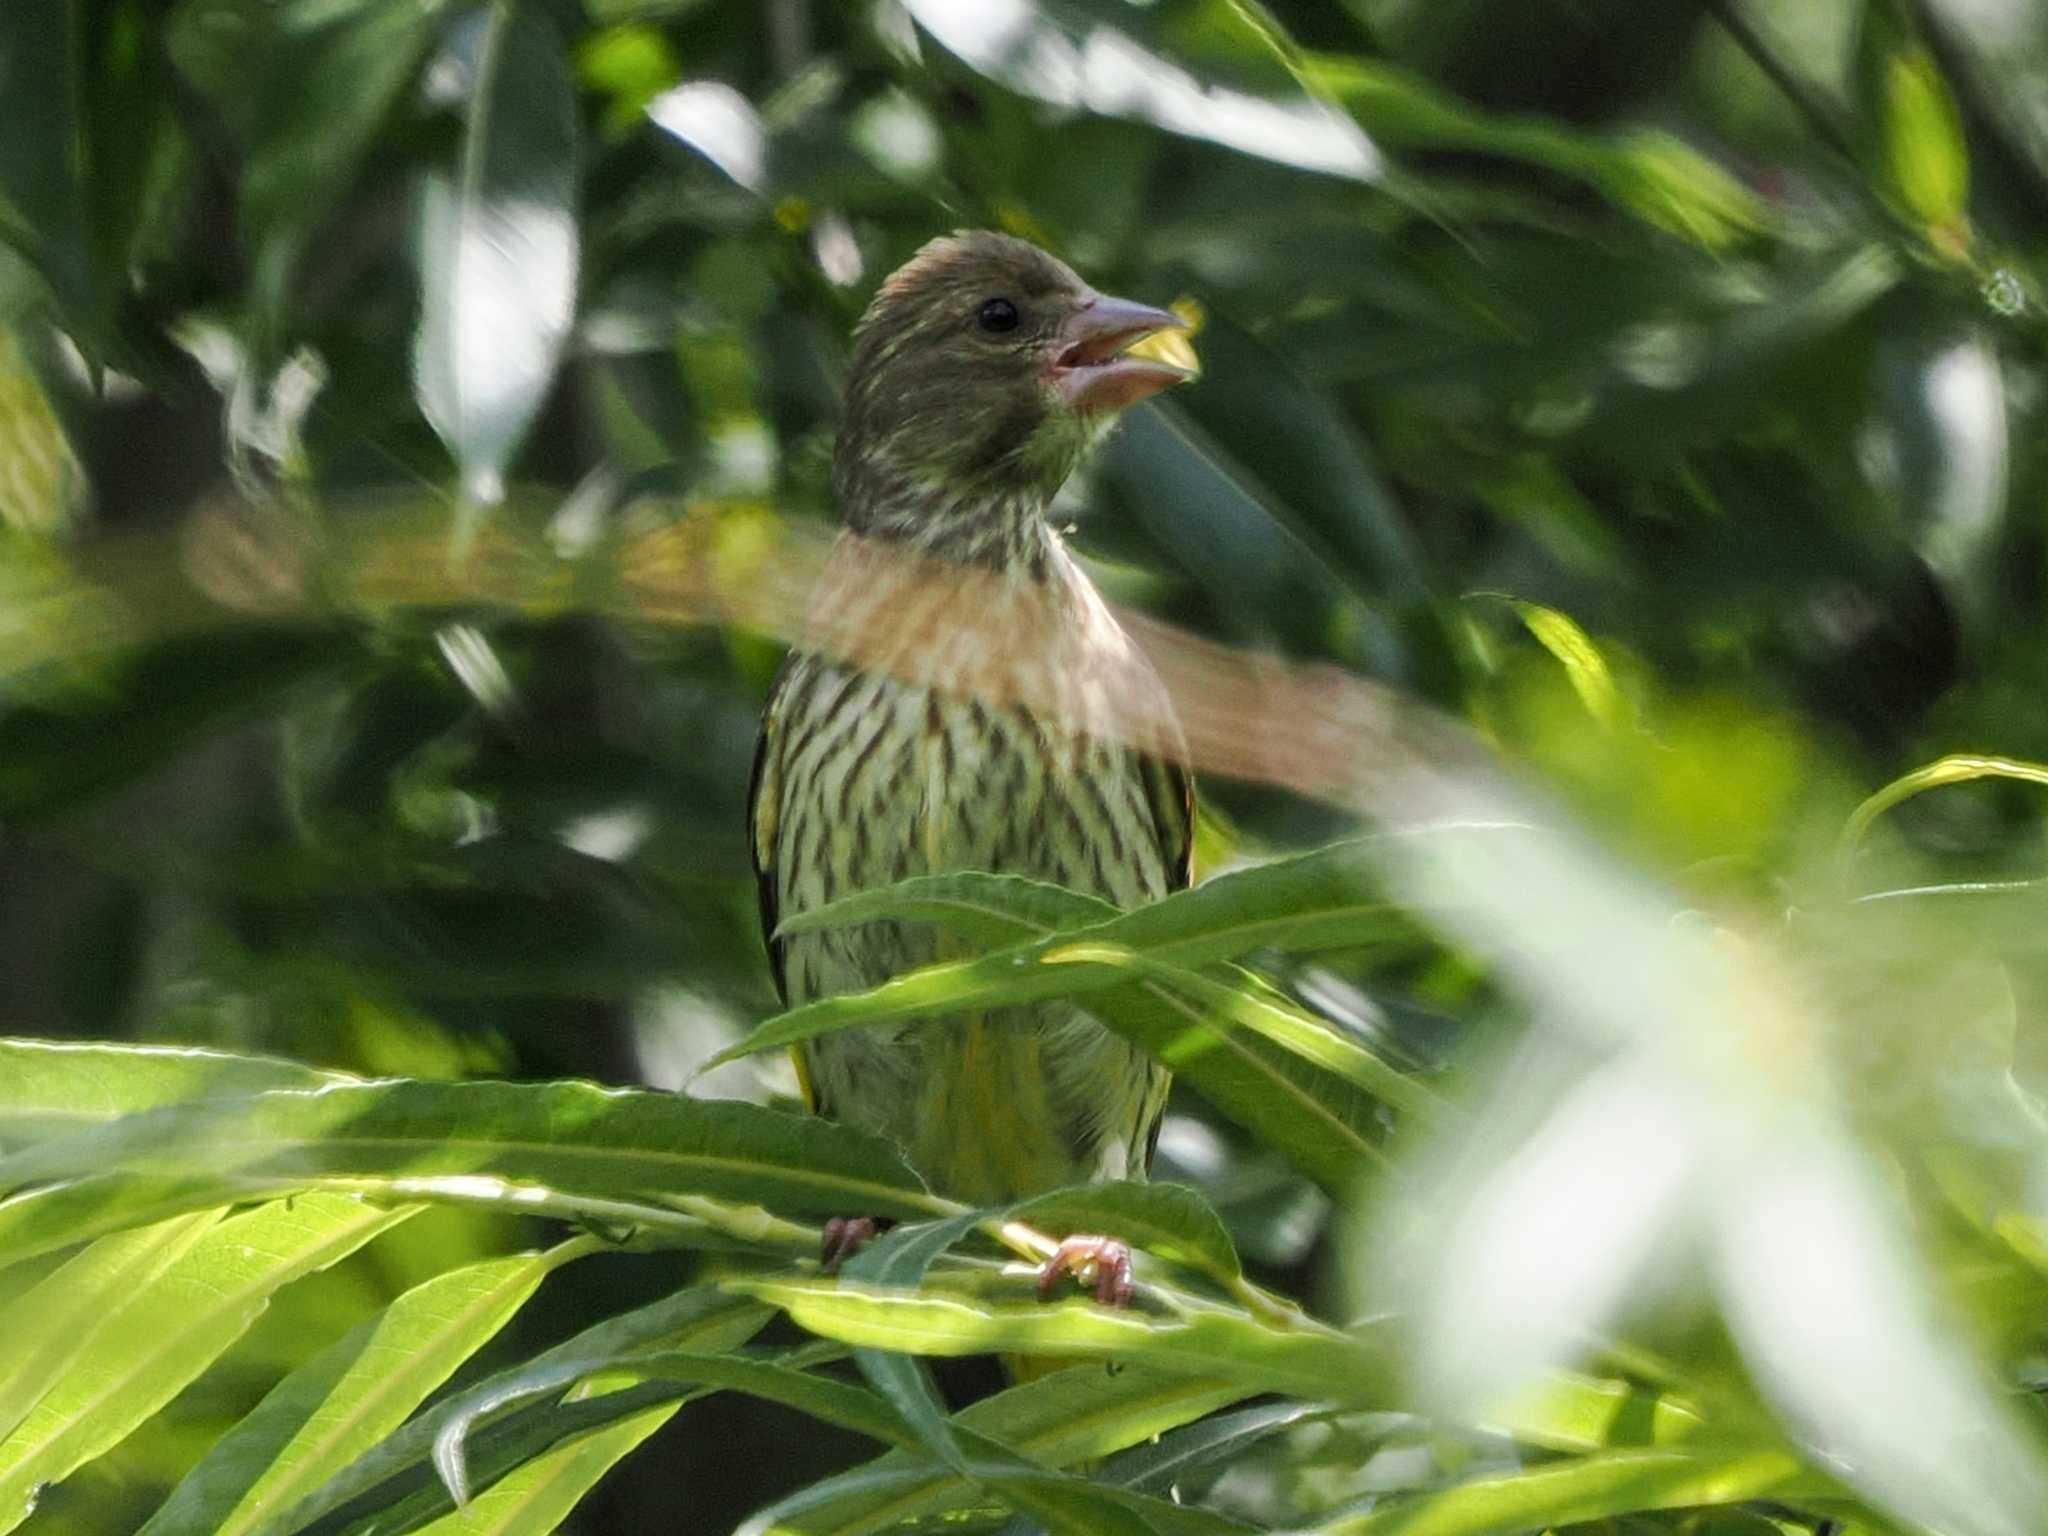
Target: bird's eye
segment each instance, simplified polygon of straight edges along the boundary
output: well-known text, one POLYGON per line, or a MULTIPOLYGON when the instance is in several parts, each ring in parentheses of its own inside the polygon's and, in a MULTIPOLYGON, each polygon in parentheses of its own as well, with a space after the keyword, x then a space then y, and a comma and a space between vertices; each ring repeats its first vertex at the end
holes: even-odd
POLYGON ((1020 322, 1019 312, 1015 304, 1007 298, 998 297, 987 300, 981 307, 977 316, 977 324, 984 333, 1001 334, 1015 330, 1020 322))

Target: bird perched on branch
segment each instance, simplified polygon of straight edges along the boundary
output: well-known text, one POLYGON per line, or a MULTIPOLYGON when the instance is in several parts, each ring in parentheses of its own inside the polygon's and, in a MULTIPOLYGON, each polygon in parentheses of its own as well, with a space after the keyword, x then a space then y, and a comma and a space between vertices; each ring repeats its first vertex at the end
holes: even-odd
MULTIPOLYGON (((1165 693, 1046 517, 1053 495, 1118 411, 1189 375, 1125 348, 1182 323, 1173 313, 1098 294, 1063 263, 1029 243, 987 232, 934 239, 884 282, 859 323, 832 475, 847 525, 816 594, 811 632, 785 665, 766 708, 751 794, 753 844, 771 964, 786 1004, 869 988, 947 953, 932 926, 886 920, 780 935, 779 922, 848 895, 926 873, 984 870, 1050 880, 1129 908, 1188 884, 1194 810, 1190 775, 1165 693)), ((1144 1175, 1167 1093, 1167 1071, 1065 1000, 830 1032, 798 1047, 799 1076, 814 1110, 892 1138, 935 1189, 963 1201, 995 1205, 1075 1182, 1144 1175)), ((1041 1277, 1046 1292, 1062 1272, 1091 1276, 1102 1300, 1129 1299, 1129 1252, 1106 1238, 1067 1240, 1041 1277)), ((828 1264, 874 1228, 852 1217, 827 1227, 828 1264)))

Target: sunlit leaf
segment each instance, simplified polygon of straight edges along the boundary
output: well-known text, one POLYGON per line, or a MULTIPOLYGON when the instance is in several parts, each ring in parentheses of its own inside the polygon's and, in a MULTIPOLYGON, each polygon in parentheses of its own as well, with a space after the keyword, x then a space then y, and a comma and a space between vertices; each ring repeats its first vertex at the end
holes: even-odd
MULTIPOLYGON (((465 1457, 471 1478, 482 1487, 576 1433, 555 1398, 573 1384, 616 1363, 623 1356, 662 1349, 729 1350, 751 1338, 772 1315, 767 1307, 711 1287, 692 1287, 599 1323, 527 1362, 441 1400, 361 1456, 296 1505, 258 1526, 251 1536, 289 1536, 302 1530, 345 1529, 355 1513, 412 1508, 422 1520, 440 1517, 451 1507, 448 1491, 434 1464, 434 1451, 451 1424, 466 1420, 465 1457), (503 1425, 485 1446, 479 1438, 503 1425)), ((613 1404, 613 1418, 638 1421, 647 1403, 613 1404)), ((564 1488, 574 1481, 568 1468, 557 1467, 564 1488)), ((674 1401, 656 1394, 672 1413, 674 1401)))
POLYGON ((1313 1536, 1477 1536, 1496 1531, 1573 1524, 1663 1509, 1680 1509, 1742 1502, 1786 1492, 1804 1480, 1808 1490, 1826 1487, 1802 1475, 1798 1459, 1783 1451, 1731 1448, 1718 1454, 1710 1446, 1682 1451, 1618 1451, 1536 1466, 1509 1474, 1481 1477, 1443 1490, 1385 1500, 1369 1512, 1313 1526, 1313 1536))
POLYGON ((149 1536, 238 1536, 294 1504, 388 1434, 523 1306, 551 1270, 595 1246, 588 1238, 548 1252, 488 1260, 436 1276, 411 1289, 288 1376, 214 1445, 143 1528, 149 1536))
POLYGON ((911 1217, 941 1207, 888 1144, 844 1125, 728 1101, 711 1102, 583 1084, 430 1083, 402 1081, 340 1084, 169 1107, 24 1150, 0 1162, 0 1188, 18 1191, 0 1212, 33 1201, 60 1181, 128 1170, 159 1178, 187 1172, 288 1187, 300 1178, 351 1177, 392 1180, 464 1174, 597 1193, 719 1194, 823 1214, 852 1209, 911 1217))
POLYGON ((277 1288, 340 1259, 414 1213, 415 1208, 386 1209, 348 1198, 309 1196, 264 1206, 211 1227, 140 1290, 129 1291, 82 1352, 0 1445, 0 1529, 12 1529, 28 1515, 37 1485, 60 1480, 125 1437, 214 1361, 256 1320, 277 1288))
POLYGON ((423 303, 413 362, 421 408, 461 466, 465 496, 477 505, 501 501, 506 466, 543 402, 574 312, 579 242, 575 216, 576 119, 569 70, 559 41, 542 12, 501 0, 490 7, 470 67, 469 97, 460 171, 428 180, 422 225, 423 303))
POLYGON ((9 1149, 96 1126, 144 1110, 210 1098, 234 1097, 275 1088, 309 1088, 352 1080, 347 1074, 324 1072, 293 1062, 189 1047, 26 1039, 0 1039, 0 1148, 9 1149))
POLYGON ((115 1323, 136 1295, 145 1291, 220 1219, 223 1212, 213 1209, 106 1238, 79 1253, 10 1305, 10 1327, 0 1338, 0 1437, 13 1433, 30 1412, 92 1349, 97 1337, 115 1323))
MULTIPOLYGON (((1125 7, 1087 4, 1084 0, 1028 0, 995 14, 966 0, 906 0, 906 8, 930 34, 967 64, 1022 93, 1065 107, 1143 120, 1170 132, 1203 139, 1284 163, 1369 182, 1379 177, 1382 161, 1372 144, 1354 125, 1302 88, 1269 49, 1267 39, 1245 10, 1212 11, 1206 20, 1229 28, 1234 45, 1184 65, 1133 36, 1140 25, 1168 40, 1176 30, 1168 17, 1148 18, 1125 7), (1204 67, 1230 72, 1225 82, 1204 78, 1204 67)), ((1173 4, 1167 11, 1189 13, 1195 6, 1173 4)))

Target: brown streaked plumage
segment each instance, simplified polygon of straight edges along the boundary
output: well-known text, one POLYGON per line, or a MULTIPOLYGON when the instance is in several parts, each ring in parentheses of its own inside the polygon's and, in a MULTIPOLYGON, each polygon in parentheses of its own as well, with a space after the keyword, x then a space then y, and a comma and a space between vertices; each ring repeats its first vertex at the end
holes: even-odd
MULTIPOLYGON (((765 714, 750 803, 764 926, 778 986, 790 1004, 868 987, 946 954, 944 936, 925 925, 889 921, 779 936, 780 919, 915 874, 975 869, 1048 879, 1130 908, 1184 886, 1189 880, 1193 798, 1176 731, 1133 746, 1128 719, 1171 720, 1157 682, 1044 516, 1052 496, 1117 409, 1182 377, 1171 367, 1120 355, 1125 343, 1178 322, 1169 314, 1097 295, 1063 264, 1024 241, 975 232, 932 241, 881 286, 858 329, 833 473, 848 529, 818 591, 819 630, 881 637, 858 666, 800 646, 779 676, 765 714), (943 572, 973 570, 972 623, 943 572)), ((997 1204, 1073 1181, 1143 1175, 1167 1088, 1165 1070, 1065 1001, 841 1031, 805 1044, 799 1062, 815 1109, 892 1137, 936 1189, 963 1200, 997 1204)), ((1128 1291, 1112 1254, 1100 1290, 1107 1297, 1128 1291)))

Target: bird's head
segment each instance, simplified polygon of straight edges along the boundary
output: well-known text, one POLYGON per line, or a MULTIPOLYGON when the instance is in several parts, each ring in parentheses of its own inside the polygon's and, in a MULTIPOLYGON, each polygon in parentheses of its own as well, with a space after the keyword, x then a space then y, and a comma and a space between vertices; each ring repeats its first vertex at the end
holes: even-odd
POLYGON ((1050 496, 1119 410, 1189 376, 1178 367, 1123 352, 1132 342, 1184 323, 1170 312, 1098 294, 1057 258, 1024 241, 991 232, 964 232, 931 241, 882 284, 859 324, 835 459, 834 482, 856 527, 878 499, 921 501, 934 517, 967 515, 986 501, 1050 496))

